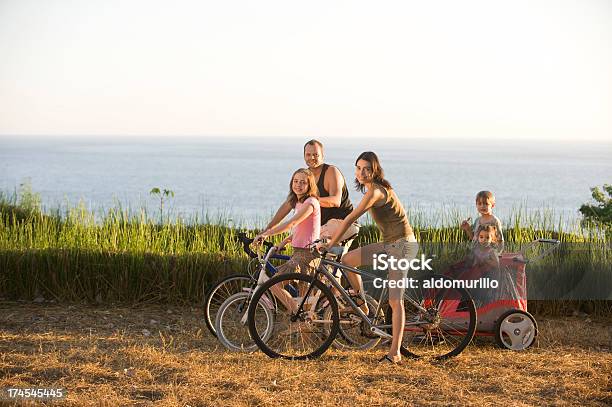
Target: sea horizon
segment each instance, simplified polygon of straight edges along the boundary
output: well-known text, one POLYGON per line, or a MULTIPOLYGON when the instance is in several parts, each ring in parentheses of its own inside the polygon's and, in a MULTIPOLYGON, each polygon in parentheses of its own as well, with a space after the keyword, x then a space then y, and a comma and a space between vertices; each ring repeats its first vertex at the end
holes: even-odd
MULTIPOLYGON (((119 206, 137 211, 145 206, 154 218, 160 201, 148 193, 154 187, 175 191, 175 197, 167 199, 166 208, 169 218, 224 217, 233 219, 236 224, 254 226, 253 218, 264 224, 288 193, 288 181, 294 169, 305 166, 302 156, 302 146, 307 139, 300 137, 240 137, 208 138, 176 137, 172 138, 129 136, 80 138, 31 136, 14 138, 0 137, 0 190, 9 195, 18 190, 20 185, 29 182, 33 192, 39 194, 46 209, 73 207, 81 201, 89 211, 99 212, 119 206)), ((387 176, 407 210, 424 214, 435 221, 436 215, 449 218, 449 210, 457 216, 475 216, 474 195, 481 189, 493 190, 497 200, 496 215, 503 219, 520 209, 527 214, 546 211, 568 223, 579 221, 578 207, 591 199, 590 187, 604 185, 612 171, 608 158, 612 150, 612 144, 572 142, 558 143, 542 140, 527 142, 500 139, 486 140, 477 138, 443 139, 379 137, 375 139, 320 137, 325 146, 326 162, 337 166, 344 173, 354 205, 361 197, 352 186, 354 158, 362 151, 376 151, 387 176)))

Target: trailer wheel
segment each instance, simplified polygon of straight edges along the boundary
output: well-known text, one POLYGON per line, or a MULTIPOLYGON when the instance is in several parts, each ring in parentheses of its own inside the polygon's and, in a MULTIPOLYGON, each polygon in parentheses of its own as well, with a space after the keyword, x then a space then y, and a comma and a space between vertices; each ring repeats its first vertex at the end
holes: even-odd
POLYGON ((530 347, 534 343, 538 333, 537 323, 535 319, 530 313, 516 309, 512 309, 501 315, 495 325, 495 340, 498 346, 505 349, 516 350, 524 350, 530 347))

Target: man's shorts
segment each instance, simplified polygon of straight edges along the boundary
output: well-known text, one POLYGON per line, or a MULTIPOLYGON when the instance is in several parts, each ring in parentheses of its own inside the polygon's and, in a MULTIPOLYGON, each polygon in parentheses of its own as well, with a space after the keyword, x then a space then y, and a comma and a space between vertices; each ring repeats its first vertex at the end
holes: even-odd
MULTIPOLYGON (((340 226, 343 220, 337 219, 330 219, 326 224, 321 226, 320 236, 323 238, 330 239, 334 235, 336 231, 340 226)), ((339 240, 341 242, 349 238, 358 234, 360 227, 359 223, 355 223, 351 224, 341 237, 339 240)))

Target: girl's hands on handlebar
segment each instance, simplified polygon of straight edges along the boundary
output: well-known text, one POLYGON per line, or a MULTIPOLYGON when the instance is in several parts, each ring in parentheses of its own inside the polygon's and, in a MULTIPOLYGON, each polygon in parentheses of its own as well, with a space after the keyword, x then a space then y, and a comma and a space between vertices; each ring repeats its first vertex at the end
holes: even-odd
POLYGON ((254 237, 252 244, 256 246, 258 246, 262 244, 265 240, 266 237, 264 233, 261 233, 254 237))
POLYGON ((318 242, 320 243, 316 243, 315 247, 316 251, 320 254, 323 254, 329 251, 329 247, 328 243, 318 242))
MULTIPOLYGON (((261 234, 256 235, 251 244, 255 246, 256 247, 258 247, 263 244, 266 238, 269 237, 265 232, 259 233, 261 234)), ((284 250, 285 246, 288 242, 287 238, 279 244, 274 246, 276 254, 284 250)))
POLYGON ((282 251, 284 250, 286 245, 289 242, 287 241, 289 240, 285 239, 278 244, 274 246, 277 253, 282 251))

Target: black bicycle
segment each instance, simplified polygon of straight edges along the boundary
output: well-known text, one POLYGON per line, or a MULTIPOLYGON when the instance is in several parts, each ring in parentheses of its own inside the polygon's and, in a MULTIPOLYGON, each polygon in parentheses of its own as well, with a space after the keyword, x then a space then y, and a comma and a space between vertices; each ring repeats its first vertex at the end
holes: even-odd
MULTIPOLYGON (((352 317, 359 322, 360 335, 366 338, 391 338, 391 312, 386 299, 387 288, 383 287, 375 312, 366 315, 355 302, 355 298, 340 284, 329 270, 338 268, 345 277, 346 272, 356 273, 375 280, 375 275, 339 263, 341 252, 335 248, 328 253, 323 253, 321 263, 314 276, 298 273, 278 275, 268 280, 254 292, 248 312, 249 333, 254 342, 265 353, 272 358, 303 359, 316 358, 326 351, 340 331, 341 314, 334 290, 344 305, 350 308, 352 317), (274 306, 271 326, 264 331, 258 324, 257 309, 274 306), (285 288, 302 286, 303 296, 294 296, 285 288), (273 306, 268 298, 272 292, 276 299, 273 306)), ((460 354, 473 338, 476 327, 476 311, 471 294, 451 277, 424 272, 410 274, 410 281, 403 297, 406 316, 401 352, 404 356, 443 359, 460 354)), ((313 253, 319 253, 312 247, 313 253)))

